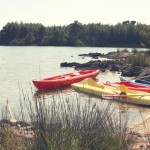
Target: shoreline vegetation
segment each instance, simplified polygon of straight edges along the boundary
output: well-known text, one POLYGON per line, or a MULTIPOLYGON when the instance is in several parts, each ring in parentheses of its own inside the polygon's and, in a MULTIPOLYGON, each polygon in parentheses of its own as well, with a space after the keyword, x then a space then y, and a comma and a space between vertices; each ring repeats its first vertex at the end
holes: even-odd
POLYGON ((129 21, 124 21, 115 25, 96 23, 83 24, 77 21, 65 26, 54 26, 46 27, 39 23, 26 23, 10 22, 5 25, 0 32, 0 45, 4 45, 9 46, 13 45, 16 46, 69 46, 102 47, 134 47, 132 48, 139 47, 139 48, 144 47, 149 48, 150 46, 150 25, 139 23, 135 21, 131 21, 127 20, 129 21))
POLYGON ((65 99, 60 95, 51 97, 46 99, 44 95, 38 96, 38 95, 31 98, 26 94, 22 90, 23 96, 20 102, 20 109, 19 116, 15 115, 15 118, 12 113, 11 108, 7 101, 7 106, 4 112, 8 112, 6 120, 5 118, 0 121, 0 149, 3 150, 7 149, 8 150, 14 149, 19 150, 61 150, 59 149, 66 150, 70 149, 73 150, 77 150, 81 149, 86 150, 97 150, 101 149, 116 150, 132 150, 143 149, 149 148, 150 142, 149 138, 150 136, 150 129, 149 127, 150 119, 144 120, 143 119, 143 123, 136 125, 131 127, 128 123, 128 114, 119 110, 111 104, 113 102, 107 103, 102 102, 100 107, 98 103, 93 102, 89 99, 83 103, 81 100, 82 97, 66 98, 65 99))
POLYGON ((28 97, 24 98, 25 99, 21 102, 24 109, 25 105, 28 109, 28 111, 25 115, 22 109, 19 119, 23 121, 12 122, 7 120, 1 120, 0 125, 1 130, 0 137, 0 149, 4 149, 11 150, 9 149, 24 150, 61 150, 59 149, 65 150, 72 149, 70 150, 89 149, 95 150, 100 149, 106 149, 110 150, 114 149, 118 150, 123 149, 128 149, 129 145, 130 136, 127 136, 127 120, 125 114, 117 113, 110 103, 107 105, 103 104, 103 107, 101 108, 95 103, 81 103, 80 98, 82 97, 77 97, 74 99, 62 99, 53 97, 53 98, 46 101, 44 97, 37 97, 31 102, 28 97), (29 124, 24 118, 28 118, 29 124))

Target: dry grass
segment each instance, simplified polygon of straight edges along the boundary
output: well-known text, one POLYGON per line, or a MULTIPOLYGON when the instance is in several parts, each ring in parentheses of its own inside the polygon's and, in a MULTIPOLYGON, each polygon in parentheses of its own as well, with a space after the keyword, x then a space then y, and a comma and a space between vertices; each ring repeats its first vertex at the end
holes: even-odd
POLYGON ((127 129, 127 120, 122 115, 117 113, 112 107, 111 103, 102 107, 98 106, 96 103, 92 104, 87 102, 88 103, 81 103, 81 97, 77 97, 74 99, 66 99, 52 97, 46 101, 44 97, 37 97, 33 100, 29 98, 29 96, 23 93, 23 100, 21 100, 20 105, 21 111, 20 120, 26 121, 26 119, 32 124, 33 128, 31 129, 34 135, 31 140, 31 138, 27 138, 24 136, 18 136, 7 128, 9 130, 5 130, 5 126, 0 127, 5 131, 0 137, 0 148, 2 149, 9 150, 13 149, 20 150, 104 150, 102 149, 113 150, 128 149, 128 138, 126 133, 127 129), (26 109, 26 111, 23 110, 26 109))

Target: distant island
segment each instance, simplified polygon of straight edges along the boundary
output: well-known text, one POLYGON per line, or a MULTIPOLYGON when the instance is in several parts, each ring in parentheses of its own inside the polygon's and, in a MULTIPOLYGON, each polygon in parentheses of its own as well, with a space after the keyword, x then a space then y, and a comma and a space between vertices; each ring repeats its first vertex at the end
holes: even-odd
POLYGON ((56 26, 46 27, 41 24, 25 23, 20 22, 22 23, 15 22, 7 23, 0 31, 0 45, 13 46, 35 46, 33 45, 40 46, 76 46, 99 47, 140 47, 145 47, 150 48, 150 25, 146 25, 144 24, 138 23, 135 21, 124 21, 124 22, 113 25, 106 24, 106 25, 99 23, 95 24, 93 23, 87 24, 83 24, 77 21, 74 21, 74 22, 68 25, 64 26, 56 26))

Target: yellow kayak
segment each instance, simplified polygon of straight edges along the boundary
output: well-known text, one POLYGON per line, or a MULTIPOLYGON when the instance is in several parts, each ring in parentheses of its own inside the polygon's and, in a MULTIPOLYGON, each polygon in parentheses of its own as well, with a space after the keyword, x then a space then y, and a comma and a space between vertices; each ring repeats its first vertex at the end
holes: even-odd
MULTIPOLYGON (((114 94, 113 97, 113 98, 117 100, 119 100, 125 102, 131 103, 133 104, 146 105, 150 105, 150 93, 138 91, 129 89, 124 85, 121 85, 116 88, 116 93, 119 92, 117 93, 119 94, 115 94, 119 96, 116 96, 116 99, 114 94)), ((107 97, 106 94, 105 96, 107 97)))
POLYGON ((80 82, 72 84, 71 86, 75 89, 81 91, 98 96, 100 96, 102 98, 111 100, 115 100, 129 103, 143 105, 150 105, 150 93, 137 91, 128 89, 125 85, 121 85, 117 87, 112 87, 101 84, 96 82, 91 78, 86 78, 86 79, 80 82))
POLYGON ((91 78, 87 78, 82 81, 77 83, 71 84, 72 88, 77 90, 85 92, 91 94, 98 96, 102 96, 102 94, 117 94, 113 91, 116 90, 116 89, 117 88, 108 86, 101 84, 100 84, 96 82, 91 78))

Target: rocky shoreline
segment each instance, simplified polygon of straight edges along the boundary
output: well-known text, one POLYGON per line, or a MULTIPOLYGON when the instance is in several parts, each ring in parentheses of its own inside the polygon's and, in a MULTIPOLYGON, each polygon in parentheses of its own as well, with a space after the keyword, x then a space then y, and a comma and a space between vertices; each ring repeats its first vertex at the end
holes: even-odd
POLYGON ((0 136, 1 138, 4 134, 9 133, 13 134, 20 137, 32 138, 34 135, 34 129, 35 129, 33 125, 30 123, 28 123, 24 121, 19 121, 13 122, 9 120, 3 119, 4 120, 0 120, 0 136))
POLYGON ((149 81, 150 81, 150 67, 134 66, 133 66, 130 64, 128 64, 127 59, 129 57, 131 57, 137 55, 132 52, 124 52, 120 53, 114 52, 110 52, 106 54, 98 53, 80 54, 79 57, 91 57, 92 60, 86 63, 71 62, 72 63, 64 62, 63 62, 59 65, 62 67, 73 67, 76 69, 74 70, 91 69, 98 69, 102 71, 103 73, 105 70, 116 71, 121 72, 121 76, 133 77, 134 76, 138 78, 143 79, 149 81), (99 60, 99 58, 106 58, 109 60, 99 60))

